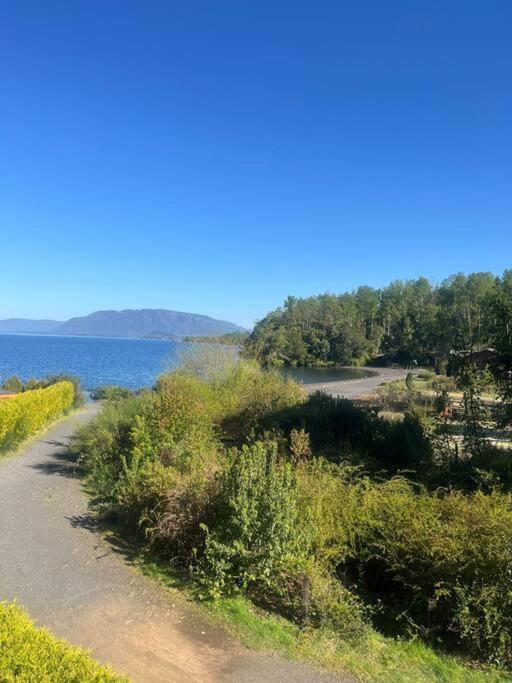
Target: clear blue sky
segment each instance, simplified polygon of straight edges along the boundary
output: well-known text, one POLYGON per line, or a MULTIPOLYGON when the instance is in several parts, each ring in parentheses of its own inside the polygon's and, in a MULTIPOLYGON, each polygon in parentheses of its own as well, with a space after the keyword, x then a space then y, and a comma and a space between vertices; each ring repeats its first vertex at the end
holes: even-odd
POLYGON ((455 271, 490 270, 497 273, 512 265, 512 4, 509 0, 370 0, 357 2, 223 1, 20 0, 1 3, 0 20, 1 105, 0 110, 0 318, 13 316, 66 318, 101 308, 160 307, 204 313, 250 325, 290 294, 303 295, 350 289, 360 284, 383 285, 392 279, 424 275, 437 282, 455 271))

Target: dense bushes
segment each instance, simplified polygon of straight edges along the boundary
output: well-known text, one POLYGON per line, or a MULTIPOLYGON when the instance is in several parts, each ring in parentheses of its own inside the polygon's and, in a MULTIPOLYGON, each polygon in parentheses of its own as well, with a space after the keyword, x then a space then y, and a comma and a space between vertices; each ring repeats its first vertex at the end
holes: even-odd
POLYGON ((313 452, 333 462, 349 462, 353 464, 364 464, 367 469, 375 472, 382 471, 392 475, 402 470, 410 470, 417 477, 430 468, 432 459, 432 448, 424 429, 420 418, 415 411, 408 412, 403 421, 391 422, 380 419, 375 411, 363 409, 346 399, 334 398, 322 393, 314 393, 304 402, 266 415, 259 422, 260 433, 264 430, 275 430, 287 437, 295 438, 291 432, 302 429, 308 434, 313 452))
POLYGON ((74 406, 75 392, 73 384, 67 380, 50 385, 46 388, 23 392, 0 402, 0 452, 9 450, 16 447, 24 440, 38 431, 50 422, 74 406))
POLYGON ((210 527, 203 526, 206 536, 203 556, 199 564, 199 575, 209 594, 216 596, 241 591, 301 622, 332 626, 346 638, 361 635, 365 628, 365 616, 361 603, 331 575, 329 566, 320 564, 314 557, 312 544, 313 530, 299 506, 299 490, 295 473, 292 465, 279 459, 276 444, 258 442, 231 453, 230 462, 220 476, 218 492, 209 510, 210 527))
POLYGON ((222 371, 209 367, 207 382, 192 372, 177 372, 159 378, 154 391, 132 398, 106 404, 99 416, 77 434, 75 447, 79 453, 100 506, 117 514, 125 520, 136 517, 140 528, 152 527, 152 537, 156 543, 167 544, 171 535, 179 546, 180 530, 169 531, 169 523, 172 518, 179 528, 178 517, 187 528, 181 506, 201 507, 197 492, 206 495, 223 458, 221 435, 232 442, 239 441, 251 430, 258 419, 271 411, 303 398, 303 390, 292 382, 285 382, 275 375, 262 373, 251 363, 229 363, 222 371), (146 493, 150 489, 158 492, 158 516, 155 512, 155 500, 150 494, 146 505, 146 493))
POLYGON ((91 399, 96 400, 116 401, 124 398, 128 398, 136 393, 131 390, 117 385, 107 385, 98 387, 91 392, 91 399))
POLYGON ((230 351, 226 353, 204 353, 188 357, 183 371, 174 373, 161 381, 171 381, 175 384, 180 383, 183 389, 201 396, 212 418, 220 428, 223 440, 240 445, 264 417, 298 404, 305 400, 306 394, 303 388, 290 379, 285 379, 276 371, 263 372, 257 362, 245 360, 241 362, 230 351))
POLYGON ((290 464, 278 462, 276 448, 267 448, 260 442, 231 453, 231 462, 221 474, 216 500, 213 505, 210 528, 204 528, 207 535, 202 569, 207 573, 207 584, 213 593, 222 593, 224 589, 264 590, 272 583, 278 569, 287 558, 296 557, 302 559, 307 551, 307 541, 300 527, 294 474, 290 464))
POLYGON ((46 629, 35 627, 27 615, 13 604, 0 603, 0 680, 6 683, 18 681, 44 681, 48 683, 81 683, 85 681, 89 683, 105 683, 127 681, 124 677, 116 676, 110 668, 101 666, 92 659, 84 650, 57 639, 46 629))
POLYGON ((508 666, 512 665, 512 574, 512 498, 510 494, 490 493, 430 492, 414 486, 401 477, 379 483, 372 481, 354 468, 330 465, 317 460, 300 465, 297 473, 300 493, 300 509, 314 531, 313 544, 316 560, 331 567, 345 582, 349 581, 365 601, 373 606, 375 622, 388 632, 421 635, 431 641, 459 648, 472 656, 508 666))
POLYGON ((344 400, 317 394, 306 399, 300 388, 243 362, 206 372, 182 371, 163 377, 151 393, 106 404, 99 416, 76 436, 75 445, 100 508, 123 519, 163 557, 192 572, 204 596, 244 594, 302 624, 327 628, 352 639, 367 631, 369 620, 388 633, 418 636, 490 662, 512 667, 512 502, 510 494, 494 490, 467 492, 447 489, 429 490, 396 474, 412 471, 415 481, 428 480, 429 468, 435 468, 428 434, 412 407, 402 422, 391 423, 344 400))

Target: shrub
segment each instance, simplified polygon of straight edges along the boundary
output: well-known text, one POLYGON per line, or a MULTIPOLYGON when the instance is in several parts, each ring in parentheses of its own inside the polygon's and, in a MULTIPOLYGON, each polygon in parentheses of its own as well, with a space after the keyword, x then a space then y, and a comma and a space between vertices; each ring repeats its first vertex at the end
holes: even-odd
POLYGON ((48 683, 60 683, 64 681, 71 683, 105 683, 127 681, 127 679, 117 675, 108 667, 101 666, 90 657, 88 653, 78 647, 74 647, 62 640, 56 639, 47 629, 35 627, 26 613, 13 604, 0 603, 0 679, 6 683, 18 681, 44 681, 48 683))
POLYGON ((72 384, 74 389, 73 402, 73 407, 76 408, 80 407, 84 404, 85 400, 82 390, 80 380, 78 376, 62 373, 53 375, 49 375, 39 382, 42 389, 49 386, 63 382, 67 382, 72 384))
POLYGON ((231 463, 222 474, 218 494, 211 515, 211 524, 207 531, 204 560, 201 567, 204 580, 213 596, 236 589, 265 594, 274 581, 277 569, 288 556, 306 557, 309 541, 300 525, 295 480, 291 464, 278 462, 276 449, 257 443, 231 453, 231 463))
POLYGON ((74 392, 73 407, 77 408, 84 404, 84 397, 81 388, 79 377, 62 373, 61 374, 51 375, 38 380, 34 378, 30 378, 24 383, 15 375, 7 379, 2 385, 2 389, 15 393, 20 393, 26 391, 33 391, 39 389, 43 389, 55 384, 62 382, 70 382, 74 388, 74 392))
POLYGON ((19 393, 23 391, 24 387, 23 383, 18 376, 14 375, 4 381, 1 388, 6 391, 14 393, 19 393))
POLYGON ((202 352, 189 355, 182 369, 159 378, 155 388, 158 394, 165 390, 166 385, 181 393, 193 396, 197 408, 201 405, 203 411, 216 426, 223 440, 230 445, 242 445, 255 427, 263 417, 303 402, 306 397, 304 388, 274 371, 263 371, 254 361, 240 360, 231 353, 209 349, 202 352))
POLYGON ((447 377, 443 375, 439 375, 431 379, 430 384, 431 388, 437 392, 442 393, 440 392, 447 391, 445 392, 455 391, 457 387, 455 380, 451 377, 447 377))
POLYGON ((289 463, 279 461, 276 449, 269 445, 257 442, 232 453, 231 463, 222 476, 219 491, 210 514, 211 526, 207 528, 204 555, 199 565, 200 578, 208 594, 215 597, 239 591, 248 593, 260 601, 300 622, 331 627, 348 638, 356 638, 366 630, 365 614, 360 602, 316 561, 311 552, 312 529, 299 507, 299 492, 293 468, 289 463))
POLYGON ((294 430, 304 430, 309 436, 312 449, 317 452, 325 452, 334 459, 339 457, 341 450, 367 450, 374 435, 378 421, 375 413, 355 406, 353 402, 345 399, 335 398, 321 392, 316 392, 308 397, 305 402, 285 407, 262 417, 259 421, 258 427, 262 430, 277 429, 282 430, 287 437, 294 430))
POLYGON ((404 382, 399 380, 399 381, 388 382, 378 387, 377 393, 383 405, 388 409, 403 410, 407 409, 409 405, 413 402, 420 400, 421 396, 419 393, 414 391, 412 386, 407 387, 404 382))
POLYGON ((104 510, 115 511, 119 483, 122 477, 123 469, 123 462, 131 448, 131 437, 133 425, 136 417, 143 414, 148 399, 144 396, 104 404, 101 411, 87 424, 78 429, 71 442, 71 448, 78 457, 86 475, 88 483, 94 492, 97 504, 104 510))
POLYGON ((0 404, 0 452, 15 448, 28 437, 36 433, 50 422, 72 408, 74 401, 74 385, 67 381, 63 381, 43 389, 25 392, 4 400, 0 404))
POLYGON ((184 473, 192 471, 196 465, 203 466, 216 451, 218 446, 216 422, 217 406, 218 399, 210 386, 198 378, 181 373, 164 376, 160 378, 151 397, 151 402, 146 413, 148 432, 148 436, 159 457, 165 465, 174 467, 177 471, 184 473))
POLYGON ((417 493, 404 481, 398 480, 367 488, 362 497, 359 518, 363 520, 360 530, 357 553, 367 587, 383 601, 391 614, 431 638, 443 635, 445 642, 460 646, 471 656, 508 666, 512 665, 512 577, 510 571, 512 564, 512 501, 509 494, 459 493, 431 494, 421 491, 417 493))
POLYGON ((312 454, 310 439, 310 435, 306 432, 304 428, 298 429, 292 429, 289 436, 290 444, 290 452, 296 462, 304 461, 310 458, 312 454))
POLYGON ((79 457, 89 484, 96 494, 96 504, 101 511, 116 514, 137 531, 145 531, 151 540, 167 550, 177 542, 181 532, 171 529, 171 519, 181 516, 174 509, 177 500, 182 500, 176 491, 187 491, 191 495, 191 486, 205 492, 218 466, 218 441, 208 401, 213 395, 201 380, 180 373, 160 378, 154 391, 139 396, 106 403, 99 414, 87 425, 78 431, 73 440, 72 447, 79 457))
POLYGON ((26 381, 23 390, 26 391, 32 391, 36 389, 43 388, 45 388, 44 387, 41 382, 42 381, 37 380, 34 378, 30 378, 30 379, 26 381))
POLYGON ((344 639, 351 641, 358 641, 369 629, 368 611, 357 596, 343 585, 336 576, 332 576, 320 569, 317 564, 313 566, 308 576, 310 583, 310 597, 311 601, 310 612, 312 623, 318 627, 326 627, 331 629, 344 639))
POLYGON ((182 566, 191 566, 197 562, 197 558, 204 546, 204 530, 200 527, 208 518, 208 513, 211 508, 211 503, 217 492, 217 483, 211 472, 199 471, 193 475, 176 477, 171 486, 167 490, 164 499, 158 509, 154 511, 152 525, 148 526, 148 533, 152 546, 166 557, 172 558, 173 563, 182 566))
POLYGON ((363 533, 360 518, 362 497, 366 488, 373 486, 370 480, 361 476, 361 469, 346 465, 339 466, 316 458, 309 462, 301 464, 297 469, 298 494, 299 506, 311 532, 311 541, 314 557, 330 572, 345 564, 354 555, 356 539, 363 533))
POLYGON ((133 391, 129 389, 115 385, 106 385, 97 388, 90 393, 93 400, 99 400, 114 401, 130 397, 134 395, 133 391))
POLYGON ((305 389, 290 379, 285 379, 275 370, 263 371, 254 361, 240 361, 226 368, 223 374, 215 378, 212 383, 212 388, 218 395, 219 401, 221 425, 224 437, 231 442, 239 445, 243 443, 262 418, 290 407, 302 404, 306 397, 305 389))
POLYGON ((277 430, 283 432, 284 436, 296 442, 296 436, 292 436, 292 432, 302 430, 306 432, 310 443, 311 451, 317 455, 321 454, 331 461, 339 463, 349 461, 356 465, 364 462, 368 470, 380 471, 384 468, 389 474, 394 474, 400 470, 413 470, 418 473, 425 470, 431 462, 432 455, 430 444, 422 424, 423 417, 417 413, 416 403, 411 405, 414 409, 410 409, 402 422, 392 422, 379 418, 375 411, 359 407, 349 400, 331 397, 323 393, 318 392, 308 397, 304 403, 295 405, 263 417, 258 424, 259 433, 270 430, 277 430))
POLYGON ((314 557, 325 569, 325 575, 334 573, 345 583, 357 582, 357 593, 380 608, 376 620, 383 628, 420 634, 432 640, 443 639, 444 644, 460 648, 472 657, 510 667, 512 657, 512 495, 497 493, 428 492, 399 477, 382 483, 373 482, 355 468, 314 460, 299 466, 297 473, 299 507, 308 523, 314 557))

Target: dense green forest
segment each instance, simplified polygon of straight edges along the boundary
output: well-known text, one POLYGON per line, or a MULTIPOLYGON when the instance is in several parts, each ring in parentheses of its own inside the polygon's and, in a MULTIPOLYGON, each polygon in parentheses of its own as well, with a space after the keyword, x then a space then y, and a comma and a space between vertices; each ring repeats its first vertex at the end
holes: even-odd
POLYGON ((507 270, 501 278, 485 272, 467 275, 459 274, 450 277, 435 287, 424 277, 411 281, 395 281, 380 290, 363 285, 353 292, 338 295, 325 294, 304 299, 288 297, 283 306, 271 312, 257 324, 245 344, 245 353, 266 364, 280 365, 285 364, 299 365, 362 364, 384 354, 389 360, 407 364, 415 359, 421 364, 432 365, 436 359, 447 358, 451 348, 481 348, 493 343, 496 325, 496 309, 502 307, 504 298, 512 298, 512 270, 507 270))

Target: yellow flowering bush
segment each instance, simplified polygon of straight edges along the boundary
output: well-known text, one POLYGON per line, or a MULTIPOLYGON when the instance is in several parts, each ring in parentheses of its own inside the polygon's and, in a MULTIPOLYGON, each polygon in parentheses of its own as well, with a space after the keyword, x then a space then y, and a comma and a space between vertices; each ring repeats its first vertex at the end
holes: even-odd
POLYGON ((24 392, 0 401, 0 453, 13 449, 30 436, 36 433, 52 421, 67 411, 73 406, 75 390, 71 381, 62 381, 44 388, 24 392))
POLYGON ((25 612, 14 604, 0 603, 0 681, 7 683, 37 682, 54 683, 78 683, 82 682, 95 683, 127 683, 127 678, 117 675, 108 667, 101 666, 85 651, 53 636, 48 630, 36 627, 25 612))

